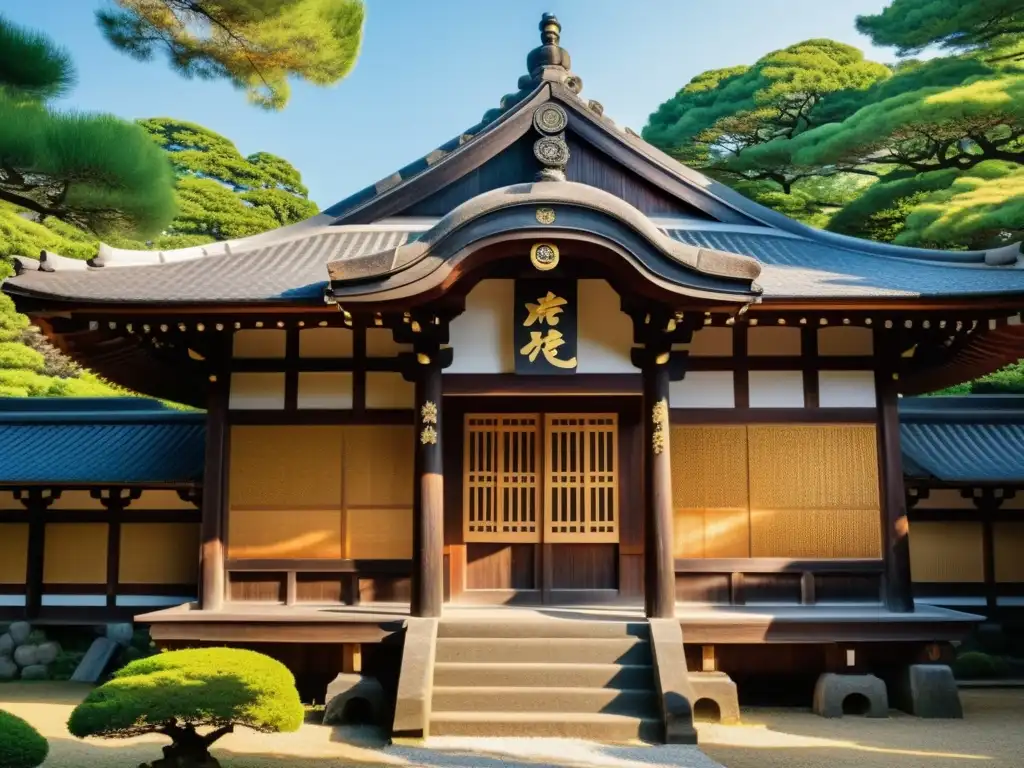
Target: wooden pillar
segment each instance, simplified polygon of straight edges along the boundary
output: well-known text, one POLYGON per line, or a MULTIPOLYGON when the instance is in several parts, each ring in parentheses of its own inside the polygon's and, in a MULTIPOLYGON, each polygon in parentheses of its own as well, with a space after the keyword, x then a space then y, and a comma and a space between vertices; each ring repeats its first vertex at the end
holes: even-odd
POLYGON ((22 491, 16 491, 16 495, 29 513, 28 549, 26 570, 25 609, 25 617, 29 620, 38 618, 41 609, 44 569, 45 531, 45 512, 52 502, 59 496, 59 492, 53 492, 54 495, 44 496, 43 491, 39 489, 30 489, 22 491))
POLYGON ((440 360, 425 353, 419 353, 414 373, 415 393, 415 434, 413 548, 410 612, 412 616, 433 618, 441 615, 443 600, 444 503, 442 442, 441 435, 442 369, 440 360))
POLYGON ((656 354, 657 350, 650 350, 642 370, 643 387, 645 523, 645 545, 644 576, 646 616, 652 618, 673 618, 675 614, 675 573, 673 553, 673 518, 669 410, 669 351, 656 354))
POLYGON ((225 522, 228 493, 227 484, 228 474, 227 470, 230 436, 230 428, 227 422, 229 385, 230 377, 225 373, 212 377, 209 385, 205 442, 205 458, 201 514, 200 593, 200 608, 206 611, 218 611, 223 609, 225 594, 225 522))
MULTIPOLYGON (((908 613, 914 611, 909 553, 909 529, 901 452, 898 406, 898 379, 890 360, 879 354, 880 365, 876 370, 876 388, 878 415, 877 430, 880 493, 882 555, 885 562, 883 595, 887 608, 892 612, 908 613)), ((881 348, 881 334, 875 333, 876 351, 881 348)))

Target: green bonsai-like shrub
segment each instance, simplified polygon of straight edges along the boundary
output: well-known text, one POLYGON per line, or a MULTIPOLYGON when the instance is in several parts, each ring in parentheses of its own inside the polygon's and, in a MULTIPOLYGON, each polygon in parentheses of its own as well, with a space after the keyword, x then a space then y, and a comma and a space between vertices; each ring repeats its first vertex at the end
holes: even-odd
POLYGON ((89 736, 124 738, 150 733, 167 735, 173 742, 164 749, 164 758, 153 763, 153 768, 211 768, 219 764, 208 753, 211 744, 240 725, 262 732, 296 731, 302 723, 304 713, 291 672, 281 663, 253 651, 222 648, 210 648, 167 652, 134 661, 116 672, 108 682, 93 690, 71 714, 67 725, 71 735, 82 738, 89 736), (214 729, 202 735, 196 731, 201 726, 214 729))
POLYGON ((48 742, 28 722, 10 713, 0 710, 0 767, 5 768, 35 768, 43 763, 48 753, 48 742))
POLYGON ((959 679, 985 679, 1003 677, 1009 672, 1009 666, 1003 658, 978 651, 968 651, 958 655, 951 666, 955 677, 959 679))

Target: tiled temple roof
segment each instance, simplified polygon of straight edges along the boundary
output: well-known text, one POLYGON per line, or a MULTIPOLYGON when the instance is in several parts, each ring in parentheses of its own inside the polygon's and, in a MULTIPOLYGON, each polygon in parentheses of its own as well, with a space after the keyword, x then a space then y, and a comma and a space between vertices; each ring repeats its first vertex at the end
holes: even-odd
POLYGON ((948 482, 991 482, 1024 483, 1024 397, 1003 395, 973 395, 961 397, 906 398, 900 404, 901 437, 905 476, 932 479, 948 482))
POLYGON ((180 484, 201 482, 204 462, 204 413, 172 410, 153 400, 138 398, 0 398, 0 484, 35 483, 70 484, 106 484, 129 483, 180 484))

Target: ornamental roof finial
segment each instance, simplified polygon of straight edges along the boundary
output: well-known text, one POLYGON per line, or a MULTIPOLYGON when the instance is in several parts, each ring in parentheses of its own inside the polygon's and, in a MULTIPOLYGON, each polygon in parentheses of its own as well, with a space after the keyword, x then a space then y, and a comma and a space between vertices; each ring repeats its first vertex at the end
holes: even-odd
POLYGON ((539 24, 542 45, 528 53, 527 64, 528 71, 532 76, 536 77, 540 68, 549 66, 561 68, 567 71, 570 69, 570 57, 567 51, 560 47, 560 40, 561 24, 553 13, 544 13, 539 24))

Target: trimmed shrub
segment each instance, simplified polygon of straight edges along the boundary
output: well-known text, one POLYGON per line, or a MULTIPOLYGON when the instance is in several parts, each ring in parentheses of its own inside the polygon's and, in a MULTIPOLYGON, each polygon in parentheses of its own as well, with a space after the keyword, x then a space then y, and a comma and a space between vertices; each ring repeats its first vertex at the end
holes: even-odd
POLYGON ((44 762, 48 753, 48 742, 28 722, 10 713, 0 710, 0 768, 35 768, 44 762))
POLYGON ((970 651, 959 654, 951 666, 955 677, 959 679, 984 679, 1004 677, 1009 672, 1009 667, 1006 661, 1002 658, 977 651, 970 651))
POLYGON ((262 732, 295 731, 302 724, 304 712, 291 672, 279 662, 254 651, 222 648, 173 651, 134 661, 117 671, 108 682, 93 690, 72 713, 68 723, 70 734, 80 738, 91 736, 123 738, 149 733, 158 733, 169 737, 173 743, 164 749, 164 758, 153 766, 213 766, 217 763, 209 756, 208 747, 239 725, 262 732), (210 734, 198 735, 196 727, 214 727, 210 734))

